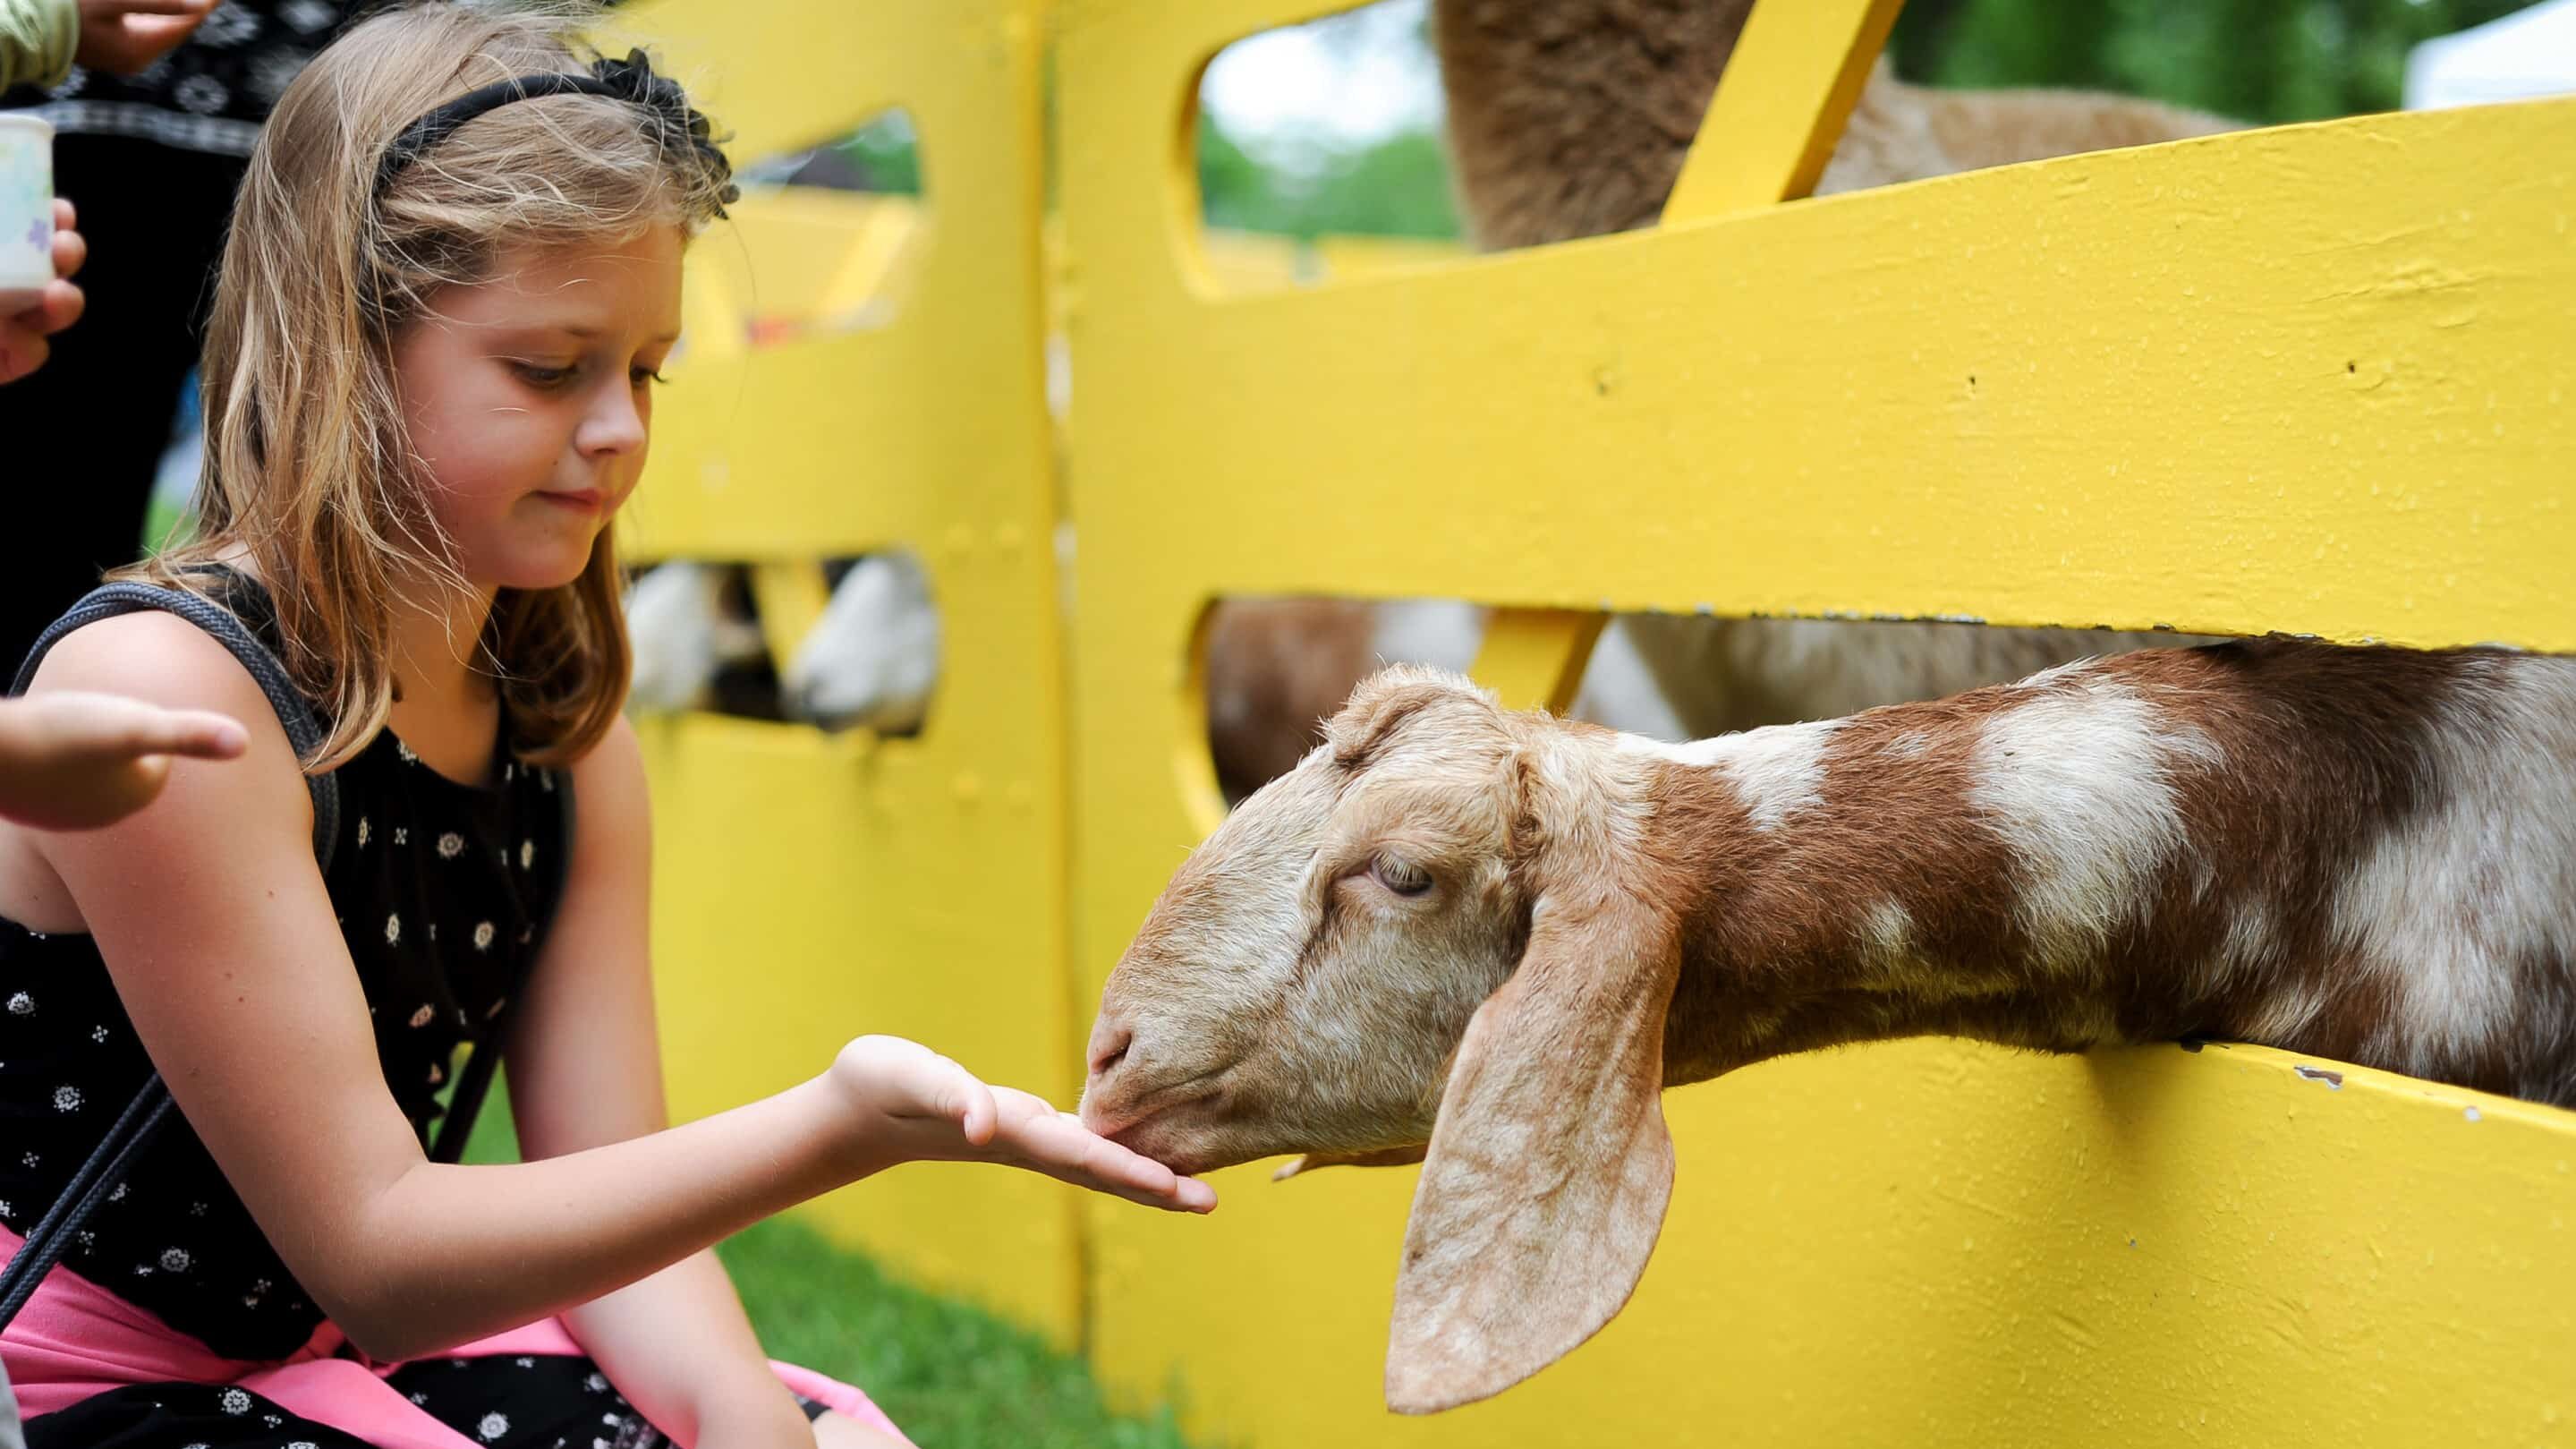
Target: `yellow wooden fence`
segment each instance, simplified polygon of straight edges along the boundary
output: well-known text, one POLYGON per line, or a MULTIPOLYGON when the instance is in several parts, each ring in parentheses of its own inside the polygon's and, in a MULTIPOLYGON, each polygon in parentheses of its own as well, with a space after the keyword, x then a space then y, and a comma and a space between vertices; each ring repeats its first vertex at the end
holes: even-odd
MULTIPOLYGON (((782 599, 818 556, 901 543, 929 563, 947 628, 946 670, 923 737, 884 743, 694 716, 647 730, 661 819, 656 928, 676 1094, 703 1111, 813 1071, 852 1032, 897 1030, 1069 1101, 1096 990, 1173 865, 1215 816, 1190 652, 1206 604, 1229 593, 1471 597, 1510 608, 1483 671, 1523 700, 1556 694, 1604 607, 2186 629, 2576 649, 2576 102, 2366 118, 2017 167, 1794 203, 1895 10, 1891 0, 1764 0, 1719 98, 1730 146, 1695 155, 1658 230, 1305 286, 1201 233, 1187 141, 1199 70, 1232 39, 1331 9, 1326 0, 665 0, 634 12, 753 157, 822 139, 899 104, 920 131, 928 198, 895 236, 878 208, 756 196, 695 250, 689 347, 657 432, 641 551, 760 561, 782 599), (744 323, 773 254, 784 294, 819 299, 878 278, 857 323, 751 348, 744 323), (1041 386, 1049 317, 1062 319, 1076 383, 1058 479, 1041 386), (1047 286, 1041 60, 1052 50, 1062 255, 1047 286), (1080 537, 1069 615, 1046 540, 1064 515, 1080 537)), ((1193 1428, 1240 1444, 2576 1443, 2576 1116, 2360 1070, 2329 1084, 2265 1049, 2162 1047, 2049 1060, 1930 1040, 1769 1064, 1671 1098, 1681 1174, 1665 1235, 1634 1304, 1595 1343, 1500 1400, 1420 1422, 1385 1415, 1378 1376, 1410 1170, 1220 1174, 1216 1217, 1175 1221, 992 1171, 907 1169, 815 1208, 834 1233, 1089 1350, 1122 1393, 1183 1392, 1193 1428)))

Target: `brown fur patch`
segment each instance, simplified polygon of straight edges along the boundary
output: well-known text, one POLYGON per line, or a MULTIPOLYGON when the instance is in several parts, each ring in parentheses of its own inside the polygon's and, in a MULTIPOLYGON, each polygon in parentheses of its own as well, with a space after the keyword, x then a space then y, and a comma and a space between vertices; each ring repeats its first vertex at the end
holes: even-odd
MULTIPOLYGON (((1668 1079, 1678 1084, 1780 1053, 1884 1037, 1946 1032, 2046 1050, 2207 1034, 2405 1071, 2415 1051, 2396 984, 2406 964, 2366 960, 2332 929, 2332 903, 2366 852, 2440 803, 2430 729, 2477 671, 2509 657, 2481 651, 2412 652, 2271 639, 2125 655, 2044 680, 1866 712, 1847 721, 1825 749, 1822 799, 1783 830, 1757 830, 1718 769, 1659 763, 1651 785, 1654 822, 1643 887, 1686 902, 1683 966, 1667 1033, 1668 1079), (2076 690, 2086 680, 2114 680, 2144 702, 2169 730, 2197 732, 2224 763, 2174 756, 2166 775, 2185 839, 2097 952, 2043 964, 2013 909, 2024 868, 1973 801, 1979 738, 1988 720, 2043 693, 2076 690), (1902 949, 1890 952, 1872 921, 1902 925, 1902 949)), ((2443 1078, 2497 1091, 2565 1101, 2576 1087, 2576 1048, 2546 1038, 2576 1005, 2575 962, 2536 959, 2502 962, 2526 1008, 2501 1039, 2441 1064, 2443 1078)))
POLYGON ((1527 246, 1650 225, 1659 215, 1753 0, 1438 0, 1434 27, 1445 84, 1457 184, 1476 240, 1488 250, 1527 246))
POLYGON ((1229 801, 1238 801, 1291 768, 1322 740, 1323 722, 1341 708, 1354 685, 1373 666, 1374 610, 1363 602, 1330 599, 1229 599, 1213 606, 1205 640, 1205 687, 1210 749, 1220 788, 1229 801))

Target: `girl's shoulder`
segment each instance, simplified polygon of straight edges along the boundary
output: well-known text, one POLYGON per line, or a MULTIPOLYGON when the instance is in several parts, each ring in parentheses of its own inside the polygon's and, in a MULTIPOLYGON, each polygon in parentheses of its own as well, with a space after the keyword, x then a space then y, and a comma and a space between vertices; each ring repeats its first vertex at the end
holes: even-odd
POLYGON ((103 688, 171 704, 207 704, 207 692, 225 693, 235 682, 267 708, 256 683, 220 640, 184 618, 158 610, 140 610, 99 620, 65 634, 48 650, 29 689, 103 688))
POLYGON ((29 693, 74 689, 116 693, 174 707, 212 708, 232 712, 231 706, 245 706, 249 712, 240 715, 246 725, 265 717, 283 739, 283 731, 257 681, 221 641, 184 618, 157 610, 142 610, 98 620, 62 636, 47 653, 30 684, 29 693))

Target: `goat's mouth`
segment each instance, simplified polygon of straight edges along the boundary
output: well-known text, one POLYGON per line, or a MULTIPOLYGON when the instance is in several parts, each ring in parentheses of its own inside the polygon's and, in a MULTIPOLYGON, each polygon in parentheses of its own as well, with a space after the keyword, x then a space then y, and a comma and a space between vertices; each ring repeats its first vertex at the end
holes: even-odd
POLYGON ((1078 1113, 1085 1128, 1187 1176, 1247 1161, 1262 1154, 1230 1150, 1221 1070, 1163 1087, 1126 1102, 1087 1095, 1078 1113))

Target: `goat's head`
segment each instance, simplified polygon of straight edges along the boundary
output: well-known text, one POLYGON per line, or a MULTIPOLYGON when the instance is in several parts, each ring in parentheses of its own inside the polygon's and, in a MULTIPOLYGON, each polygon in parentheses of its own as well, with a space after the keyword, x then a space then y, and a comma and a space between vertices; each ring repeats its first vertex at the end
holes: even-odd
POLYGON ((1179 869, 1107 984, 1091 1043, 1084 1121, 1137 1150, 1193 1173, 1285 1151, 1382 1161, 1427 1143, 1427 1162, 1408 1229, 1387 1374, 1389 1404, 1413 1412, 1451 1407, 1504 1389, 1582 1342, 1623 1305, 1653 1245, 1671 1182, 1671 1146, 1660 1115, 1664 1020, 1677 972, 1681 889, 1664 890, 1645 847, 1645 766, 1583 727, 1505 711, 1462 678, 1401 667, 1364 683, 1307 760, 1254 795, 1179 869))

